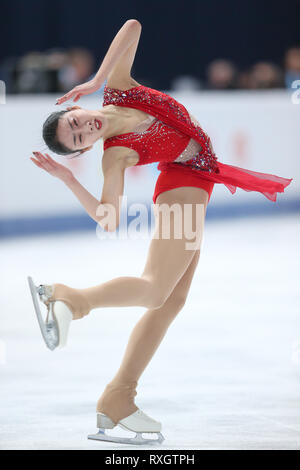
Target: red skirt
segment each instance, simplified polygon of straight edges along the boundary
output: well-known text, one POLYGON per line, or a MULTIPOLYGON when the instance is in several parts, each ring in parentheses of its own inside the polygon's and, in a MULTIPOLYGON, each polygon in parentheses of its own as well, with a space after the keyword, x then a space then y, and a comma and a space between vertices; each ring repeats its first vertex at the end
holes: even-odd
POLYGON ((235 193, 237 187, 247 191, 252 191, 259 192, 271 201, 275 202, 277 197, 277 193, 282 192, 291 183, 292 179, 280 177, 276 175, 258 172, 218 162, 218 172, 210 173, 195 169, 190 166, 171 162, 159 162, 158 169, 162 171, 158 178, 153 197, 154 203, 159 193, 174 188, 182 186, 192 186, 201 188, 207 191, 210 197, 213 187, 215 183, 224 184, 231 193, 235 193))
POLYGON ((153 201, 155 205, 156 199, 160 193, 169 190, 180 187, 197 187, 203 189, 208 192, 209 200, 214 186, 214 182, 208 180, 202 177, 197 173, 188 168, 185 168, 180 165, 177 167, 171 166, 167 169, 162 170, 157 179, 153 196, 153 201))

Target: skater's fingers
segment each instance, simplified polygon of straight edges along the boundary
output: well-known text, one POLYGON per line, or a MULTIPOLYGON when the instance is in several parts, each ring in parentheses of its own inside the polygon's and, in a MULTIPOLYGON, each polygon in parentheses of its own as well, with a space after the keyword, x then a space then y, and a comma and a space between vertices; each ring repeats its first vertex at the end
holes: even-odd
POLYGON ((42 155, 43 161, 49 165, 51 167, 53 167, 54 166, 56 162, 53 159, 52 162, 49 156, 50 155, 45 154, 46 155, 42 155))
POLYGON ((51 168, 55 168, 57 166, 57 162, 51 158, 48 154, 45 154, 45 157, 47 162, 50 166, 51 168))
POLYGON ((36 158, 38 158, 43 161, 48 161, 45 155, 46 155, 48 154, 43 155, 45 154, 43 154, 40 152, 33 152, 33 154, 34 154, 36 158))
POLYGON ((42 168, 47 171, 51 169, 51 167, 46 158, 42 155, 36 155, 37 160, 39 164, 38 166, 41 168, 42 168))
POLYGON ((29 158, 39 167, 41 167, 41 164, 33 158, 31 157, 29 158))
POLYGON ((81 98, 82 94, 77 94, 73 100, 73 102, 76 102, 81 98))
POLYGON ((75 88, 74 90, 73 88, 71 91, 61 97, 57 99, 56 104, 60 105, 60 104, 64 103, 64 102, 69 100, 76 92, 75 88))
POLYGON ((47 160, 51 166, 53 168, 57 168, 61 166, 61 164, 57 162, 57 161, 53 159, 47 154, 44 154, 47 156, 47 160))
POLYGON ((56 162, 54 159, 53 160, 49 154, 45 153, 45 154, 48 159, 49 160, 53 162, 53 163, 57 163, 56 162))
POLYGON ((43 162, 42 165, 45 170, 49 172, 53 169, 51 165, 49 163, 45 162, 43 162))
POLYGON ((46 157, 42 154, 38 152, 39 153, 35 154, 36 158, 42 163, 44 164, 48 163, 48 161, 46 157))
POLYGON ((43 155, 39 152, 33 152, 33 153, 35 157, 36 158, 41 161, 42 161, 43 155))

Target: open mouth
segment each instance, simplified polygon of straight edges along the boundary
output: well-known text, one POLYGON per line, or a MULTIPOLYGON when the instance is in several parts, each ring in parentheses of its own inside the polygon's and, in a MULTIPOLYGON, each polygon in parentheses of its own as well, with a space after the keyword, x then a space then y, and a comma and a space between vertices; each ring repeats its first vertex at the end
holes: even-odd
POLYGON ((94 119, 96 129, 99 130, 102 126, 102 124, 100 120, 95 119, 95 121, 94 119))

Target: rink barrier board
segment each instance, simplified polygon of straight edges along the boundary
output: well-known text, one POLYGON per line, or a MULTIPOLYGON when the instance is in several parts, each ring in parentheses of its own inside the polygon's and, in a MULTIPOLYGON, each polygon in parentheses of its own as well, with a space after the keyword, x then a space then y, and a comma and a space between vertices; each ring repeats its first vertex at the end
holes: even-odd
MULTIPOLYGON (((298 211, 300 196, 300 154, 300 135, 299 130, 300 104, 293 104, 290 93, 285 90, 260 90, 256 91, 197 92, 187 91, 170 91, 170 95, 182 102, 210 136, 218 158, 221 162, 256 171, 293 179, 292 183, 285 189, 284 194, 278 194, 277 203, 269 201, 259 193, 242 191, 239 187, 233 196, 224 185, 215 184, 206 219, 215 219, 256 215, 279 214, 298 211)), ((74 194, 60 181, 35 166, 29 158, 33 150, 47 151, 41 135, 42 124, 51 111, 57 111, 55 104, 56 95, 9 95, 0 115, 1 138, 0 179, 0 237, 79 230, 92 229, 97 225, 84 211, 74 194), (22 138, 15 139, 14 129, 11 125, 17 115, 22 125, 22 138)), ((103 176, 101 168, 102 148, 101 142, 82 157, 69 160, 55 155, 51 156, 70 169, 81 184, 99 201, 103 185, 103 176)), ((130 202, 150 204, 159 172, 156 164, 131 167, 126 170, 124 189, 124 194, 130 202)), ((81 106, 88 109, 95 109, 102 106, 102 91, 81 99, 81 106)))
MULTIPOLYGON (((82 214, 65 214, 41 217, 34 217, 4 218, 0 219, 0 238, 37 235, 66 232, 70 232, 89 230, 96 230, 97 224, 89 215, 82 214)), ((278 201, 275 203, 267 201, 260 204, 252 204, 246 203, 233 205, 218 205, 208 206, 206 216, 207 221, 227 220, 231 218, 257 217, 270 216, 280 216, 288 214, 295 214, 300 212, 300 198, 292 200, 278 201)), ((148 215, 149 228, 151 221, 151 211, 153 217, 153 210, 152 205, 146 204, 148 215)), ((127 225, 132 220, 139 216, 131 216, 127 215, 127 225)), ((119 226, 117 231, 123 227, 124 223, 119 226)))

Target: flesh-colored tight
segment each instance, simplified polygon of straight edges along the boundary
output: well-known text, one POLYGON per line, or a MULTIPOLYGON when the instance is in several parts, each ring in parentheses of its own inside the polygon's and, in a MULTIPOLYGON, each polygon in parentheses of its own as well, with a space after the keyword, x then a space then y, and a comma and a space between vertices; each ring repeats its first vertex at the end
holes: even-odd
MULTIPOLYGON (((169 212, 169 218, 171 230, 169 238, 163 238, 162 234, 163 218, 157 212, 155 228, 144 270, 140 277, 119 277, 93 287, 82 289, 75 289, 62 284, 54 284, 54 292, 51 300, 62 300, 70 307, 73 313, 73 319, 81 318, 95 308, 130 306, 143 306, 148 309, 135 326, 132 332, 120 367, 113 379, 106 386, 97 403, 97 412, 106 413, 115 423, 131 414, 138 409, 134 402, 138 380, 153 356, 166 333, 169 326, 184 305, 200 255, 201 243, 193 249, 186 248, 191 239, 185 235, 186 231, 180 221, 178 226, 182 226, 182 237, 177 239, 174 230, 174 212, 169 212)), ((177 203, 178 213, 185 210, 185 204, 193 209, 188 220, 193 221, 193 230, 201 240, 204 227, 204 220, 208 199, 208 193, 203 189, 192 187, 180 187, 161 193, 155 202, 161 208, 164 203, 169 207, 177 203), (202 218, 196 218, 196 205, 202 208, 202 218)))

